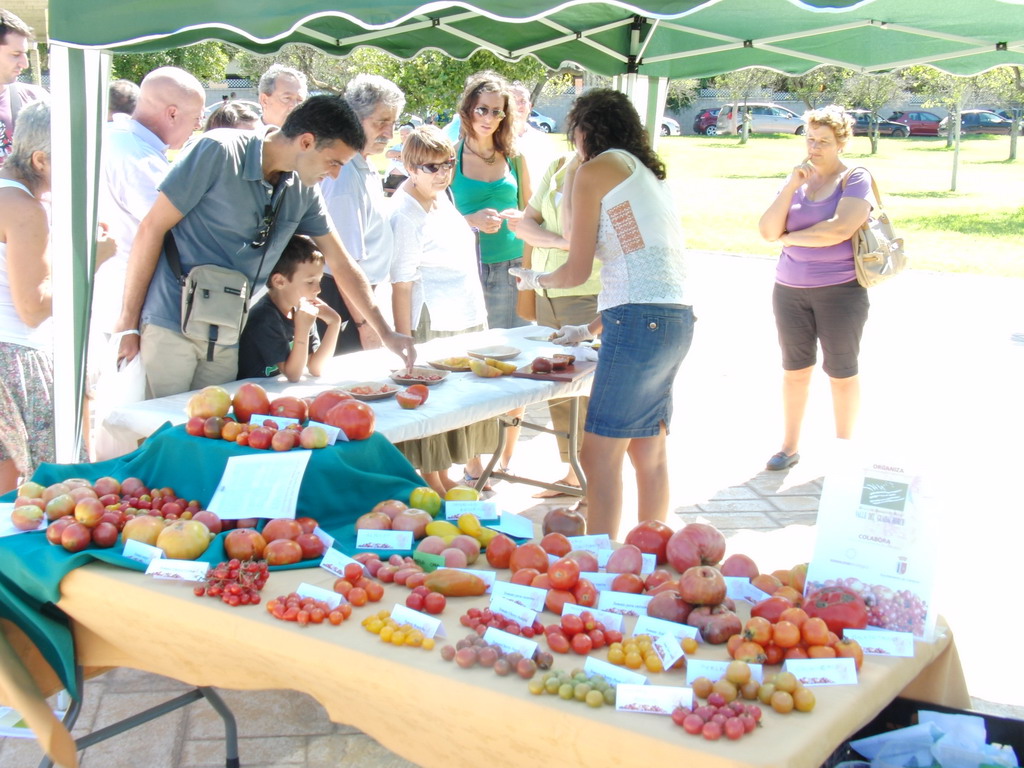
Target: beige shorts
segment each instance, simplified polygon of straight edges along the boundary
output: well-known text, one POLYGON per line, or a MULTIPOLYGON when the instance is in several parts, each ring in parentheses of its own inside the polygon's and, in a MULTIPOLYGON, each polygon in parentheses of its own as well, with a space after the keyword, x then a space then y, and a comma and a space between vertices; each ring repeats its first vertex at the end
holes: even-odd
POLYGON ((202 388, 206 386, 223 384, 237 380, 238 364, 238 347, 216 346, 212 361, 207 360, 207 343, 190 339, 179 332, 151 324, 143 327, 141 334, 141 353, 147 379, 148 396, 152 398, 167 396, 202 388))

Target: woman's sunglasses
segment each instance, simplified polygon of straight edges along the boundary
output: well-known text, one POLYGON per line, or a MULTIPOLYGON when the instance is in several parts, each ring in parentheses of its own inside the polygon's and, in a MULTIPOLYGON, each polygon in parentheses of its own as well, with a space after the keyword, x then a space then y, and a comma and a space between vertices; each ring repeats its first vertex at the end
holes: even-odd
POLYGON ((485 117, 489 114, 499 120, 503 120, 506 116, 505 110, 497 109, 490 109, 484 106, 478 106, 472 110, 472 113, 480 117, 485 117))
POLYGON ((416 168, 429 174, 436 174, 441 171, 448 172, 455 166, 455 159, 454 157, 447 161, 439 163, 432 163, 418 164, 416 168))

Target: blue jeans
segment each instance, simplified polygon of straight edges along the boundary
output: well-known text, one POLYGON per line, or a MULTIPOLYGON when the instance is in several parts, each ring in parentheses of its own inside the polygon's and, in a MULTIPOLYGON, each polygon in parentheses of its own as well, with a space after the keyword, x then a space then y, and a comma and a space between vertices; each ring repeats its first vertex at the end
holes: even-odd
POLYGON ((691 307, 682 305, 627 304, 603 310, 601 344, 584 431, 612 438, 645 438, 657 435, 663 422, 668 432, 673 409, 672 390, 677 372, 690 347, 695 319, 691 307))
POLYGON ((518 292, 515 278, 508 273, 509 268, 522 266, 521 258, 493 264, 481 263, 480 268, 481 281, 483 288, 489 328, 511 328, 525 326, 531 324, 516 315, 518 292))

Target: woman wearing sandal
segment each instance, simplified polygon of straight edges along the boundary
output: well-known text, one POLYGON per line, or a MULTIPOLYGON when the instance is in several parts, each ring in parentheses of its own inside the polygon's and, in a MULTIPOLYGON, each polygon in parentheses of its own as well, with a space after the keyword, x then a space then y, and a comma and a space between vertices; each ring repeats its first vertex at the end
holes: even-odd
POLYGON ((669 484, 666 438, 672 415, 674 379, 691 343, 694 321, 686 287, 685 254, 679 217, 665 182, 665 165, 653 151, 637 113, 624 93, 595 88, 576 100, 567 118, 567 130, 580 158, 579 169, 566 175, 562 224, 568 227, 569 257, 565 263, 550 273, 521 268, 509 271, 518 278, 520 290, 543 290, 581 285, 591 275, 595 258, 601 261, 600 315, 588 324, 563 326, 552 341, 569 345, 602 334, 602 345, 591 391, 581 458, 587 481, 588 533, 606 533, 617 539, 622 509, 622 471, 627 454, 635 471, 639 520, 665 520, 668 514, 669 484))
POLYGON ((805 113, 807 158, 794 168, 781 191, 760 219, 759 231, 766 240, 783 244, 772 298, 783 362, 784 436, 780 450, 769 459, 765 468, 774 472, 790 468, 800 460, 799 441, 819 340, 822 348, 824 370, 830 379, 837 438, 851 438, 860 403, 858 360, 860 342, 869 307, 867 291, 856 280, 851 238, 870 214, 871 177, 863 168, 849 170, 840 156, 853 130, 853 120, 837 105, 805 113))

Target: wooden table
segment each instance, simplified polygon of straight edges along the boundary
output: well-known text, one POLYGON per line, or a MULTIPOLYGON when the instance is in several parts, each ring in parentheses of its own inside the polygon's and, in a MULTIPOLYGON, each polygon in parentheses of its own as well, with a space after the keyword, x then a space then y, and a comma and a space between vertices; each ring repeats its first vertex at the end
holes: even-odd
MULTIPOLYGON (((619 713, 609 706, 596 710, 552 696, 533 696, 519 677, 498 678, 488 669, 462 670, 433 652, 385 645, 359 625, 371 611, 405 601, 406 589, 387 584, 384 601, 357 609, 346 624, 302 627, 273 619, 262 606, 231 608, 213 599, 194 597, 188 584, 156 581, 141 574, 98 563, 74 570, 62 581, 60 607, 72 618, 79 663, 95 667, 127 666, 175 678, 189 684, 237 689, 287 688, 304 691, 322 703, 333 721, 356 726, 395 752, 423 766, 476 768, 484 759, 493 766, 558 765, 587 767, 638 765, 638 755, 649 765, 754 766, 761 768, 818 768, 834 749, 899 695, 961 708, 970 704, 952 635, 943 624, 934 643, 917 643, 914 659, 867 657, 857 686, 816 687, 817 706, 811 714, 765 712, 764 728, 737 742, 709 742, 686 734, 667 717, 619 713)), ((264 591, 264 600, 289 592, 302 581, 330 589, 334 577, 320 568, 274 572, 264 591)), ((470 606, 483 604, 484 598, 452 598, 442 616, 451 643, 467 633, 457 619, 470 606)), ((684 685, 682 674, 677 671, 650 676, 652 684, 684 685)), ((580 656, 556 656, 556 668, 583 666, 580 656)), ((698 657, 724 658, 724 646, 702 646, 698 657)), ((545 612, 541 620, 550 624, 556 617, 545 612)))

